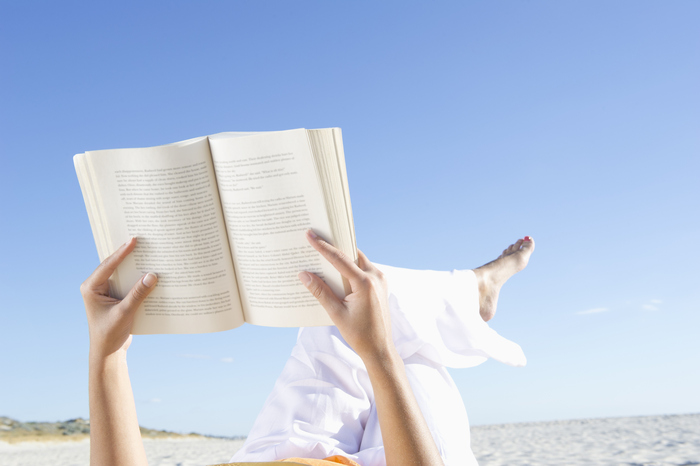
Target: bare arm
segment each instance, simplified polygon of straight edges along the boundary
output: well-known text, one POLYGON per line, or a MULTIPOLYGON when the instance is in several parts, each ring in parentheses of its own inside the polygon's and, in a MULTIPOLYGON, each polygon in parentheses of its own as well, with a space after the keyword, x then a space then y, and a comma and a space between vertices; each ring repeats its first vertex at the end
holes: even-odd
POLYGON ((126 361, 126 350, 103 359, 90 357, 89 381, 90 415, 90 465, 148 465, 140 433, 137 417, 126 361))
POLYGON ((119 300, 109 297, 108 279, 122 261, 135 247, 136 240, 132 238, 101 264, 81 286, 81 292, 84 298, 90 333, 89 378, 90 421, 91 433, 90 464, 103 466, 120 465, 148 465, 138 424, 134 400, 126 363, 126 353, 131 341, 130 331, 136 310, 153 288, 158 277, 149 273, 136 283, 126 298, 119 300))
POLYGON ((309 231, 307 237, 312 246, 322 254, 350 283, 353 292, 340 301, 322 280, 313 274, 306 272, 299 273, 299 278, 324 307, 346 341, 362 359, 367 369, 374 392, 376 405, 384 446, 387 466, 420 465, 444 465, 411 389, 402 360, 399 356, 393 343, 385 280, 382 275, 360 251, 357 266, 341 252, 309 231))

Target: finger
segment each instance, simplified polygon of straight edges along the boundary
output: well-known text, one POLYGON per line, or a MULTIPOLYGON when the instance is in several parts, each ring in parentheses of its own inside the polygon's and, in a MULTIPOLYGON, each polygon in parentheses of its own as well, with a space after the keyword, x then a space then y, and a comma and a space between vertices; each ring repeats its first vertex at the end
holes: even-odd
POLYGON ((84 284, 93 289, 105 284, 127 255, 132 252, 136 242, 136 238, 132 237, 118 249, 101 263, 86 281, 84 284))
POLYGON ((122 301, 121 306, 126 313, 132 313, 136 311, 141 304, 154 288, 158 279, 156 274, 152 273, 147 273, 135 284, 127 295, 122 301))
POLYGON ((307 239, 312 246, 319 252, 340 272, 342 276, 349 280, 351 284, 356 284, 364 278, 364 272, 349 258, 342 252, 319 237, 311 230, 307 230, 307 239))
POLYGON ((376 267, 367 257, 362 251, 358 250, 358 266, 364 271, 368 274, 373 276, 379 279, 382 284, 386 285, 386 281, 385 276, 382 270, 376 267))
POLYGON ((328 313, 332 320, 335 322, 336 316, 345 308, 341 302, 335 295, 325 282, 315 275, 315 274, 307 272, 300 272, 298 276, 300 280, 304 285, 315 297, 328 313))
POLYGON ((363 252, 358 249, 358 267, 362 270, 366 272, 372 272, 376 270, 376 268, 366 256, 363 252))

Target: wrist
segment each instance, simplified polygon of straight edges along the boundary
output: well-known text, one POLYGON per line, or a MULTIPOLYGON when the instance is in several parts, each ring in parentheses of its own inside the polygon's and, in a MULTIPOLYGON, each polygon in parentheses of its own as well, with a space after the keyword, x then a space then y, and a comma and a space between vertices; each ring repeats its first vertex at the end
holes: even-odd
POLYGON ((94 348, 91 344, 89 352, 89 365, 92 367, 97 367, 115 364, 126 363, 126 350, 120 349, 115 352, 109 353, 98 348, 94 348))
POLYGON ((378 371, 385 372, 393 372, 399 368, 403 368, 403 361, 398 353, 396 347, 392 345, 381 350, 376 350, 366 355, 361 357, 369 373, 378 371))

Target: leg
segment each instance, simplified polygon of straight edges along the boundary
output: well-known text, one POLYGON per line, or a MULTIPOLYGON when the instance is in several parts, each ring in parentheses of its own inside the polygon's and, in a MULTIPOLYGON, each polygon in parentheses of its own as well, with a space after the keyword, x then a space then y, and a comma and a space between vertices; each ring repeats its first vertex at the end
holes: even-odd
MULTIPOLYGON (((507 279, 526 265, 534 245, 519 241, 505 250, 498 259, 475 270, 457 270, 450 272, 422 271, 380 266, 389 283, 393 339, 402 358, 415 396, 443 457, 461 465, 474 464, 468 441, 468 418, 458 391, 445 367, 473 367, 491 357, 510 365, 525 365, 525 358, 520 347, 497 334, 484 322, 494 315, 499 289, 507 279)), ((320 458, 338 453, 369 464, 381 465, 384 451, 373 401, 373 392, 362 360, 347 346, 333 326, 302 329, 295 348, 242 449, 231 461, 265 461, 294 456, 320 458)))

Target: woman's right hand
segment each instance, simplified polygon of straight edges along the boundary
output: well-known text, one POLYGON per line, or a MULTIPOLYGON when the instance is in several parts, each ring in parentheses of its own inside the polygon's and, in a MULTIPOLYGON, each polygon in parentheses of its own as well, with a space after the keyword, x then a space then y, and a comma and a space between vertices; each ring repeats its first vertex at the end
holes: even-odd
POLYGON ((387 284, 382 273, 367 258, 362 252, 358 251, 359 260, 357 265, 342 252, 319 237, 313 231, 307 230, 307 241, 333 265, 350 284, 352 292, 342 300, 338 299, 326 283, 314 274, 307 272, 298 273, 302 282, 324 307, 345 340, 366 363, 370 360, 383 359, 394 355, 395 347, 392 340, 390 315, 387 297, 387 284))
POLYGON ((386 282, 383 276, 360 251, 357 265, 343 253, 318 237, 309 230, 306 236, 312 246, 324 256, 350 283, 352 291, 341 301, 320 278, 308 272, 301 272, 298 276, 324 307, 346 341, 364 361, 373 390, 376 410, 381 430, 387 466, 421 465, 428 466, 442 466, 443 462, 414 395, 406 374, 404 364, 393 343, 386 282))

